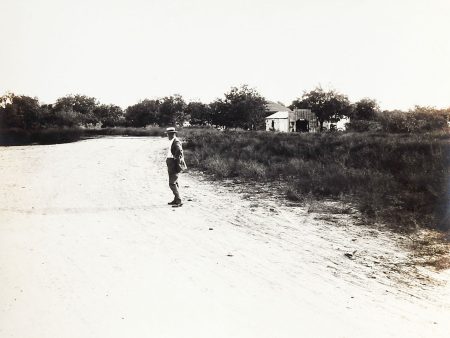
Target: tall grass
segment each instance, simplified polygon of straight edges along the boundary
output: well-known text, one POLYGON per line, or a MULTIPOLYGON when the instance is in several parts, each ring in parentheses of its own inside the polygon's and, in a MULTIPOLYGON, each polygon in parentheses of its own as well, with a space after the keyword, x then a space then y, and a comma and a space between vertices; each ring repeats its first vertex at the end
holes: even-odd
POLYGON ((114 135, 133 136, 164 136, 165 129, 160 127, 136 128, 127 128, 123 127, 95 129, 88 129, 76 127, 71 128, 51 128, 30 130, 18 129, 14 129, 0 130, 0 145, 4 146, 38 144, 53 144, 73 142, 78 141, 84 138, 100 136, 114 135))
POLYGON ((37 144, 50 144, 74 142, 80 140, 84 134, 84 130, 80 128, 47 128, 49 129, 34 130, 14 129, 0 130, 0 145, 6 146, 37 144))
POLYGON ((300 199, 308 194, 318 197, 347 199, 353 201, 363 213, 372 219, 383 221, 400 230, 410 230, 420 227, 438 228, 444 230, 450 230, 450 223, 448 210, 449 200, 450 137, 447 133, 426 134, 334 133, 312 134, 294 134, 259 132, 220 132, 212 130, 193 131, 184 130, 187 165, 209 172, 220 178, 231 178, 236 177, 264 182, 279 180, 289 182, 290 186, 286 194, 290 199, 300 199))
POLYGON ((94 129, 85 129, 85 136, 111 135, 134 136, 165 136, 165 128, 154 126, 150 127, 143 128, 121 127, 110 128, 94 129))

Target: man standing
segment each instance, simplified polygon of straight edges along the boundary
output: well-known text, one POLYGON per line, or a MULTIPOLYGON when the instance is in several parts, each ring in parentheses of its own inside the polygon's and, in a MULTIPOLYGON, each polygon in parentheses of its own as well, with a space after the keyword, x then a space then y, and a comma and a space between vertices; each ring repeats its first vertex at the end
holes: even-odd
POLYGON ((177 132, 174 127, 170 127, 165 130, 169 140, 166 162, 168 170, 169 180, 169 186, 172 191, 174 195, 174 200, 167 204, 178 207, 182 205, 182 203, 179 192, 178 176, 181 171, 180 163, 183 153, 181 142, 176 136, 177 132))

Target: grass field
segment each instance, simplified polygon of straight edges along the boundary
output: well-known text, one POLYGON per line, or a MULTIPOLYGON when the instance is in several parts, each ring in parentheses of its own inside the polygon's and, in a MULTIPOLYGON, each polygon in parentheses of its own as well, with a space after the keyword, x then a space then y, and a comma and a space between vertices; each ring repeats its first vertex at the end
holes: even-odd
POLYGON ((212 174, 217 178, 241 178, 254 181, 267 182, 279 180, 288 183, 289 188, 285 192, 288 199, 301 201, 307 196, 318 198, 331 198, 352 201, 369 220, 381 221, 400 231, 410 231, 422 227, 435 228, 446 231, 450 230, 450 224, 448 211, 449 193, 450 137, 447 133, 427 134, 328 133, 316 134, 294 134, 259 132, 221 132, 213 130, 186 130, 184 134, 188 165, 212 174))

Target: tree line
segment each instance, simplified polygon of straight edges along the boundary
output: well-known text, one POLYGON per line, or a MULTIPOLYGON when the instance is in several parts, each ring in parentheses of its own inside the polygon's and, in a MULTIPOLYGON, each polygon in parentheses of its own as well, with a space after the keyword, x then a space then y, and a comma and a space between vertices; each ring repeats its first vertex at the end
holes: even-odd
POLYGON ((166 126, 171 125, 182 125, 187 122, 191 125, 201 126, 206 125, 214 125, 229 128, 245 128, 256 129, 261 126, 265 116, 265 108, 266 100, 255 90, 245 85, 238 88, 233 86, 229 92, 224 94, 224 98, 220 98, 208 104, 199 101, 186 103, 181 95, 175 95, 154 99, 145 99, 124 109, 114 104, 101 104, 96 98, 83 95, 69 95, 59 98, 52 104, 40 104, 37 98, 9 93, 0 98, 0 128, 13 128, 30 129, 50 127, 72 127, 76 126, 93 127, 114 127, 118 126, 137 127, 144 127, 150 125, 166 126))
MULTIPOLYGON (((0 129, 17 128, 26 130, 53 127, 72 127, 76 126, 93 127, 143 127, 151 125, 165 126, 170 125, 182 125, 187 122, 191 125, 196 126, 212 125, 227 128, 238 128, 256 130, 265 128, 264 118, 270 114, 267 110, 267 100, 254 89, 244 85, 240 87, 233 87, 225 94, 223 98, 219 98, 210 103, 205 103, 198 101, 187 103, 180 94, 154 99, 145 99, 124 109, 114 104, 102 104, 96 98, 83 95, 69 95, 59 98, 52 104, 41 104, 37 98, 9 93, 0 97, 0 129)), ((392 124, 389 118, 402 115, 400 111, 386 112, 381 112, 376 100, 365 98, 352 104, 347 96, 334 90, 325 90, 319 86, 310 91, 306 91, 298 98, 292 102, 289 108, 310 109, 315 113, 322 129, 325 121, 336 122, 345 116, 351 118, 355 129, 370 129, 370 124, 366 121, 388 121, 392 124)), ((439 126, 445 123, 450 110, 437 110, 432 108, 416 107, 414 111, 419 111, 419 114, 440 115, 439 126)))

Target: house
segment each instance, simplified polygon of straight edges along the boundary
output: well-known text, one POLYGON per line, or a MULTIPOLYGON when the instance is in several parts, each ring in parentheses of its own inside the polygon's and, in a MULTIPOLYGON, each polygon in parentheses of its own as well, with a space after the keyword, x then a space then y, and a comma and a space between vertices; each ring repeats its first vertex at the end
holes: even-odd
POLYGON ((289 112, 287 111, 279 111, 277 112, 272 114, 265 119, 266 126, 266 130, 269 131, 279 131, 288 132, 289 130, 289 112))
MULTIPOLYGON (((320 131, 320 124, 315 114, 309 109, 296 109, 292 110, 279 104, 275 104, 273 103, 267 105, 268 109, 272 109, 271 114, 265 118, 266 128, 267 131, 294 132, 316 132, 320 131), (274 112, 273 109, 280 109, 274 112)), ((344 118, 336 122, 324 122, 323 129, 332 130, 345 130, 345 124, 349 122, 349 118, 344 118)))
POLYGON ((268 101, 266 105, 266 111, 269 116, 267 116, 265 121, 266 125, 266 130, 276 131, 280 131, 289 132, 289 114, 292 113, 292 110, 280 103, 277 103, 272 101, 268 101))
POLYGON ((268 101, 266 105, 266 111, 269 115, 278 112, 284 112, 286 111, 291 112, 292 110, 281 103, 280 102, 276 103, 272 101, 268 101))
POLYGON ((266 124, 266 130, 269 131, 294 132, 314 132, 318 131, 318 123, 317 118, 313 112, 309 109, 294 109, 294 112, 287 107, 288 111, 279 111, 267 116, 265 120, 266 124))

